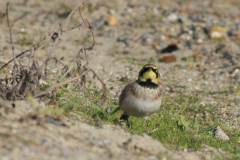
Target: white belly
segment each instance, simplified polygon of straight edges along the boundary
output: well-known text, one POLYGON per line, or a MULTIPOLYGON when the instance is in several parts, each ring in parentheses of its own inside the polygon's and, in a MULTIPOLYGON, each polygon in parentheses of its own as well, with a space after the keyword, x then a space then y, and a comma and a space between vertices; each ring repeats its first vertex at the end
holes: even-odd
POLYGON ((122 102, 120 107, 121 109, 122 110, 126 112, 128 116, 143 117, 149 116, 150 115, 158 111, 160 107, 162 102, 162 99, 160 98, 154 101, 149 101, 142 99, 138 99, 135 97, 131 95, 128 95, 128 96, 124 98, 122 102))

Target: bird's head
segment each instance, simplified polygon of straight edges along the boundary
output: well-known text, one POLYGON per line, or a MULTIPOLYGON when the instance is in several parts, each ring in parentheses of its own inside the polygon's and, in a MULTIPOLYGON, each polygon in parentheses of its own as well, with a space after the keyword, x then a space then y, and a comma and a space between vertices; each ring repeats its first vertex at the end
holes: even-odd
POLYGON ((151 82, 158 85, 158 83, 160 79, 160 74, 156 66, 152 64, 147 64, 145 65, 144 65, 142 69, 139 72, 138 81, 141 82, 151 82))

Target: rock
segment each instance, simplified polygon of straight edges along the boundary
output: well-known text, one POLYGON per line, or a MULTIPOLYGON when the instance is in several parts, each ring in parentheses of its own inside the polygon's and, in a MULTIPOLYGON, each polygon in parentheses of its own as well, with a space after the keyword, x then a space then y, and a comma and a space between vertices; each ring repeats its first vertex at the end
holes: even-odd
POLYGON ((235 75, 233 78, 236 80, 239 80, 239 75, 235 75))
POLYGON ((225 27, 220 26, 214 26, 216 27, 212 27, 211 32, 210 34, 211 38, 222 38, 225 34, 226 36, 227 30, 225 27))
POLYGON ((217 53, 222 50, 225 46, 224 44, 218 44, 215 49, 216 54, 217 53))
POLYGON ((233 40, 238 41, 240 41, 240 37, 239 36, 235 36, 234 35, 233 40))
POLYGON ((191 48, 192 45, 191 40, 190 42, 189 40, 185 42, 185 46, 189 48, 191 48))
POLYGON ((230 29, 232 30, 230 30, 227 32, 228 36, 232 37, 233 36, 237 36, 237 35, 234 30, 230 29))
POLYGON ((230 141, 230 139, 227 134, 223 132, 221 128, 218 126, 214 129, 214 137, 217 138, 228 141, 229 139, 230 141))
POLYGON ((230 60, 234 57, 230 54, 230 53, 226 51, 227 52, 225 52, 223 57, 230 60))
POLYGON ((177 14, 173 13, 169 15, 168 15, 167 19, 172 22, 177 20, 178 18, 177 14))
POLYGON ((175 62, 177 58, 175 56, 171 55, 169 56, 164 56, 161 58, 161 62, 172 63, 170 62, 175 62))
POLYGON ((102 17, 94 20, 93 20, 92 24, 94 27, 95 28, 99 29, 108 23, 107 20, 102 17))
POLYGON ((203 31, 206 35, 209 35, 211 31, 210 27, 205 27, 204 26, 203 31))
POLYGON ((170 45, 169 45, 165 48, 161 50, 161 53, 171 53, 179 49, 177 45, 176 44, 172 44, 170 45))
POLYGON ((194 31, 192 37, 193 39, 197 40, 199 38, 198 34, 194 31))
POLYGON ((226 22, 220 21, 222 22, 218 22, 218 25, 222 27, 226 27, 226 22))
POLYGON ((196 53, 194 53, 193 56, 194 59, 200 59, 200 54, 196 53))
POLYGON ((223 34, 221 32, 215 31, 210 33, 212 34, 210 35, 212 39, 215 38, 222 38, 223 36, 223 34))
POLYGON ((202 39, 198 39, 196 43, 199 45, 200 45, 204 42, 203 41, 202 39))
POLYGON ((57 126, 66 126, 64 124, 59 121, 52 118, 48 116, 45 118, 45 122, 48 123, 50 123, 57 126))
POLYGON ((111 109, 109 108, 107 108, 106 111, 107 113, 111 113, 111 109))
POLYGON ((109 26, 113 26, 117 25, 117 21, 115 17, 112 15, 111 15, 107 17, 107 21, 109 26))

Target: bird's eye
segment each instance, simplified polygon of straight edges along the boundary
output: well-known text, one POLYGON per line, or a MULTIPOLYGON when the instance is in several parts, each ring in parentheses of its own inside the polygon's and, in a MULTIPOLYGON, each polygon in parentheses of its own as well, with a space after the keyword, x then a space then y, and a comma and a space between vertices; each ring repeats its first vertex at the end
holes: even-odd
POLYGON ((156 78, 158 78, 158 73, 156 69, 152 69, 152 71, 156 74, 156 78))

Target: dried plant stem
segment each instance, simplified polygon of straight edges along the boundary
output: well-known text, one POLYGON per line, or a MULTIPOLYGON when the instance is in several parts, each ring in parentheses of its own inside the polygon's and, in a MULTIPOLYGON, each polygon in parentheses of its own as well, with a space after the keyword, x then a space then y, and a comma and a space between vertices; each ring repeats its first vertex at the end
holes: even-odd
POLYGON ((16 81, 15 77, 16 79, 16 59, 14 50, 14 46, 12 38, 12 33, 11 26, 9 20, 8 10, 9 6, 9 2, 7 2, 6 13, 7 19, 8 29, 9 27, 10 38, 12 49, 14 63, 13 72, 13 86, 15 86, 16 81))
POLYGON ((7 2, 6 12, 8 28, 9 28, 10 38, 12 48, 13 58, 4 65, 0 67, 0 71, 9 64, 14 61, 13 69, 13 73, 11 77, 1 78, 0 83, 5 82, 2 88, 0 88, 0 97, 4 99, 13 100, 22 99, 26 97, 26 93, 32 93, 34 97, 39 97, 44 95, 50 92, 56 91, 56 88, 68 83, 75 82, 79 85, 85 84, 86 80, 86 73, 92 72, 94 78, 96 78, 102 84, 103 88, 102 100, 102 105, 104 104, 106 96, 106 86, 101 79, 95 72, 94 70, 86 68, 89 63, 87 55, 87 51, 89 51, 93 49, 95 45, 95 40, 93 30, 91 24, 83 19, 80 8, 85 2, 80 3, 76 6, 73 9, 65 21, 61 22, 61 20, 48 35, 34 43, 32 48, 21 53, 16 56, 14 51, 14 47, 12 35, 12 30, 10 25, 8 12, 9 6, 9 2, 7 2), (54 56, 54 52, 60 41, 61 35, 66 32, 70 31, 77 28, 80 28, 83 24, 91 31, 92 39, 92 45, 88 47, 82 47, 76 55, 75 63, 70 68, 54 56), (80 76, 76 77, 69 78, 63 82, 58 83, 57 78, 55 83, 49 88, 44 91, 40 91, 40 79, 44 77, 47 78, 48 72, 48 62, 53 59, 54 59, 56 63, 60 63, 62 65, 65 72, 61 78, 63 78, 67 75, 73 76, 72 69, 76 64, 79 75, 80 76), (47 45, 49 41, 52 41, 53 43, 52 47, 47 57, 39 67, 39 62, 36 56, 37 51, 43 49, 43 47, 47 45), (74 12, 79 10, 79 14, 82 21, 79 25, 65 29, 64 29, 69 21, 74 12), (81 53, 86 57, 86 63, 82 66, 82 61, 81 53), (29 58, 28 62, 24 62, 23 59, 25 57, 29 58))
POLYGON ((83 72, 80 76, 76 77, 74 77, 65 81, 64 82, 52 85, 52 86, 44 91, 37 94, 32 97, 36 97, 34 98, 42 96, 44 95, 51 91, 52 91, 58 87, 59 87, 63 85, 79 79, 85 75, 87 74, 85 73, 87 73, 91 70, 87 70, 83 72))
POLYGON ((25 53, 30 51, 32 50, 27 50, 21 53, 11 60, 7 62, 7 63, 0 67, 0 71, 10 63, 15 60, 15 59, 19 57, 25 53))

